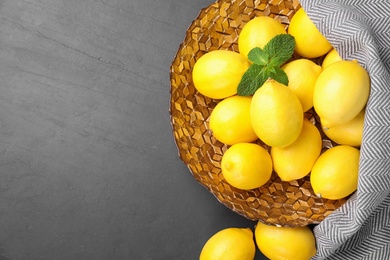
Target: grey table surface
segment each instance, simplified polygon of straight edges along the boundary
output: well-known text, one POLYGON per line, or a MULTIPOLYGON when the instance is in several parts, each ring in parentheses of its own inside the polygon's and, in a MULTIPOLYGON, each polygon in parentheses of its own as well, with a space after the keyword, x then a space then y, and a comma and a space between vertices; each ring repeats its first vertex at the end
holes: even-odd
MULTIPOLYGON (((214 1, 208 0, 82 0, 0 0, 0 260, 39 259, 197 259, 203 245, 211 235, 226 227, 247 227, 254 228, 255 224, 220 204, 212 194, 196 182, 178 156, 173 137, 169 114, 169 98, 170 92, 169 67, 188 27, 200 10, 214 1)), ((256 259, 266 259, 257 250, 256 259)))

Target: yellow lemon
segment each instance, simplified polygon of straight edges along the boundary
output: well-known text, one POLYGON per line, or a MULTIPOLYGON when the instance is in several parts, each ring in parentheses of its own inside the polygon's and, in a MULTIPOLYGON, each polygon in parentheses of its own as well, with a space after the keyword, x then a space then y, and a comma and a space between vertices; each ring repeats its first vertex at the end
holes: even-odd
POLYGON ((320 197, 335 200, 343 198, 351 194, 357 189, 358 181, 358 174, 360 151, 353 147, 345 145, 341 145, 330 148, 321 155, 313 166, 310 177, 310 181, 315 194, 320 197))
POLYGON ((332 49, 331 45, 328 41, 321 33, 310 19, 302 7, 294 15, 291 20, 288 29, 288 33, 294 36, 296 44, 295 51, 303 57, 308 58, 315 58, 324 55, 332 49))
POLYGON ((214 50, 203 55, 195 62, 192 73, 192 77, 195 88, 203 95, 214 99, 222 99, 236 94, 239 83, 243 75, 249 67, 249 62, 247 58, 240 54, 232 51, 224 50, 214 50))
POLYGON ((362 110, 355 118, 350 121, 346 123, 334 126, 329 128, 327 127, 322 127, 325 134, 328 138, 337 143, 340 144, 348 145, 357 147, 361 146, 363 134, 364 120, 365 114, 365 110, 362 110))
POLYGON ((254 189, 259 187, 266 183, 270 179, 272 172, 272 162, 270 154, 266 150, 266 149, 259 145, 254 143, 238 143, 228 148, 222 156, 221 165, 221 170, 224 177, 227 182, 234 187, 245 190, 254 189))
POLYGON ((277 35, 282 34, 286 34, 285 27, 278 21, 270 17, 266 16, 260 16, 252 19, 247 23, 244 26, 242 30, 239 35, 238 44, 239 52, 246 57, 251 49, 258 47, 262 48, 273 38, 277 35))
POLYGON ((370 79, 366 70, 356 61, 348 61, 342 60, 332 64, 320 73, 314 89, 313 100, 314 109, 315 109, 320 118, 322 125, 329 128, 334 125, 346 123, 356 117, 366 104, 370 90, 370 79))
POLYGON ((316 126, 306 119, 303 121, 303 127, 301 133, 296 141, 290 145, 282 148, 276 147, 271 147, 271 154, 274 169, 280 178, 284 181, 290 181, 302 178, 310 172, 315 162, 320 155, 322 148, 322 140, 321 135, 316 126))
POLYGON ((298 98, 292 90, 286 86, 272 79, 268 79, 255 93, 252 99, 250 111, 250 116, 253 128, 258 137, 267 145, 272 146, 284 147, 290 145, 297 139, 300 134, 302 129, 304 116, 301 104, 298 98))
POLYGON ((258 247, 263 254, 268 258, 274 260, 308 260, 316 254, 316 247, 314 234, 308 226, 300 227, 281 227, 268 225, 258 222, 255 229, 255 239, 258 247))
POLYGON ((313 107, 313 94, 316 81, 323 68, 312 61, 307 59, 296 59, 284 65, 282 68, 287 75, 289 80, 288 87, 292 89, 299 99, 301 103, 304 112, 308 111, 309 109, 313 107))
POLYGON ((209 122, 210 128, 214 137, 221 142, 230 145, 242 142, 253 142, 258 138, 252 127, 250 116, 251 97, 237 96, 228 97, 219 102, 211 112, 209 122))
POLYGON ((256 248, 253 237, 253 233, 251 229, 247 228, 227 228, 218 232, 211 237, 209 239, 204 245, 200 255, 199 260, 253 260, 255 255, 256 248))
POLYGON ((325 69, 327 67, 331 64, 338 61, 342 60, 341 56, 339 54, 336 49, 333 48, 325 57, 323 61, 322 62, 322 69, 325 69))

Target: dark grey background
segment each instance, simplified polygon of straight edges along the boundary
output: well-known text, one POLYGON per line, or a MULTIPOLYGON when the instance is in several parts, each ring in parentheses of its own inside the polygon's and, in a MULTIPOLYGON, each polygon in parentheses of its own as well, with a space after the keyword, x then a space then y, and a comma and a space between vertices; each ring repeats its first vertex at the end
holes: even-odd
MULTIPOLYGON (((169 66, 185 34, 187 28, 201 9, 211 4, 211 0, 27 0, 0 0, 0 259, 197 259, 203 245, 211 235, 226 227, 254 227, 255 223, 247 220, 223 206, 208 191, 195 181, 179 158, 173 138, 169 115, 169 66)), ((257 251, 257 259, 262 259, 261 254, 257 251)))

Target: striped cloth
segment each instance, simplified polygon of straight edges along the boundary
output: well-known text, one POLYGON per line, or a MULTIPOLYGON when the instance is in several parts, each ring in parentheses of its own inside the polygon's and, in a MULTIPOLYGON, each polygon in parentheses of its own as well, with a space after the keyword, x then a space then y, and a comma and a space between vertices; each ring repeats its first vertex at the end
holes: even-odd
POLYGON ((338 51, 343 58, 348 60, 355 59, 368 70, 371 78, 371 92, 367 106, 363 139, 361 150, 359 183, 357 192, 338 210, 334 212, 314 228, 318 250, 317 255, 312 259, 358 259, 385 260, 390 259, 390 120, 390 0, 301 0, 301 5, 318 28, 338 51))

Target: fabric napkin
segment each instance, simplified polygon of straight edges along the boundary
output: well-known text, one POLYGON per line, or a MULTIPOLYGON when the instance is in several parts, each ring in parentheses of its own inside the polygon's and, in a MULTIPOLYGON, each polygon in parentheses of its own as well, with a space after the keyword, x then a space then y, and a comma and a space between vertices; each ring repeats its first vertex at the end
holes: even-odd
POLYGON ((318 225, 314 229, 317 242, 317 255, 312 259, 362 259, 379 260, 390 259, 390 99, 390 0, 301 0, 300 3, 308 15, 318 28, 344 59, 350 60, 355 59, 369 72, 371 80, 371 90, 369 100, 367 104, 360 163, 358 188, 355 194, 340 208, 334 212, 318 225))

